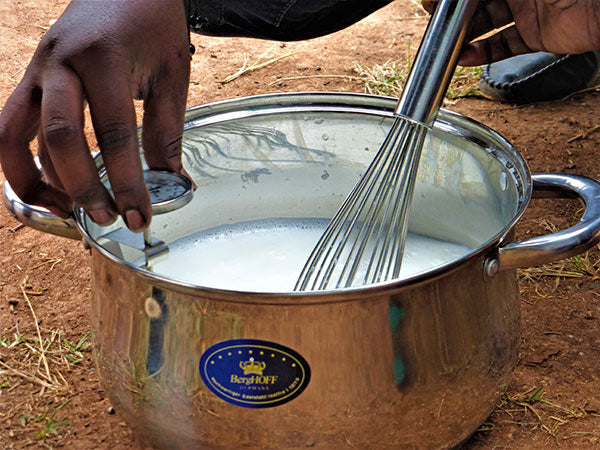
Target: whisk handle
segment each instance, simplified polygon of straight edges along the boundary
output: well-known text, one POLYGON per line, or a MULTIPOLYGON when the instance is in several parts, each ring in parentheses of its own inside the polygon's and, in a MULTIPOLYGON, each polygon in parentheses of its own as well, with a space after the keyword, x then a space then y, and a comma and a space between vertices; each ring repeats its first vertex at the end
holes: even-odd
POLYGON ((430 124, 434 121, 456 66, 461 49, 467 35, 469 25, 480 0, 440 0, 429 22, 423 37, 401 97, 398 102, 395 111, 397 115, 425 124, 430 124))

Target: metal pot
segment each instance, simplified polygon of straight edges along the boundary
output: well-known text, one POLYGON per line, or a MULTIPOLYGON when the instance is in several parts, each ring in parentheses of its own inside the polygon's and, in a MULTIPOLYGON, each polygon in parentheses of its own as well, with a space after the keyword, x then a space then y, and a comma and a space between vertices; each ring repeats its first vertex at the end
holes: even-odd
MULTIPOLYGON (((91 246, 93 273, 92 317, 99 374, 115 408, 142 439, 160 448, 287 448, 313 446, 325 448, 352 446, 361 448, 448 447, 464 441, 490 414, 516 363, 519 342, 520 310, 515 268, 535 265, 579 253, 598 243, 600 236, 600 184, 586 177, 562 174, 531 175, 517 150, 497 133, 457 113, 442 111, 424 146, 409 228, 421 234, 466 245, 470 250, 463 256, 412 275, 381 284, 318 293, 244 292, 205 287, 154 272, 143 265, 141 236, 107 240, 108 233, 127 234, 120 221, 106 229, 93 224, 79 208, 75 212, 76 227, 20 202, 5 184, 5 200, 10 210, 24 223, 62 236, 81 237, 91 246), (586 204, 586 211, 578 224, 559 233, 510 243, 511 231, 533 196, 577 197, 586 204)), ((164 257, 176 239, 223 224, 275 217, 330 217, 372 157, 391 124, 395 99, 363 95, 322 93, 259 96, 211 104, 188 111, 184 137, 184 165, 198 187, 193 201, 182 209, 153 218, 151 233, 162 249, 151 257, 164 257)), ((96 159, 102 174, 102 159, 96 159)))

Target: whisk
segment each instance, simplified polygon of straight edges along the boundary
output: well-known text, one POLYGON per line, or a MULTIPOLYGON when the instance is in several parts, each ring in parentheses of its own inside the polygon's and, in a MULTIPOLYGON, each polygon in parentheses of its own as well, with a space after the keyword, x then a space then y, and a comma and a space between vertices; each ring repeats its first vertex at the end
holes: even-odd
POLYGON ((402 94, 394 110, 395 120, 386 138, 366 171, 345 200, 333 218, 309 257, 295 286, 296 291, 321 290, 373 283, 397 278, 400 273, 407 231, 408 213, 415 184, 418 165, 427 129, 433 124, 451 78, 472 17, 479 0, 440 0, 428 24, 402 94))

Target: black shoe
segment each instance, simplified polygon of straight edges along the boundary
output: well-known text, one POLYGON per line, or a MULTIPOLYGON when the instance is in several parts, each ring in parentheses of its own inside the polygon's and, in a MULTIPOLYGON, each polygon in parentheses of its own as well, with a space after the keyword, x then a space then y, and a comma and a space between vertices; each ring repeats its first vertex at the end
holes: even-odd
POLYGON ((582 54, 570 55, 560 55, 541 52, 519 55, 500 61, 485 66, 479 84, 481 91, 504 102, 522 104, 545 101, 563 98, 572 93, 585 88, 597 78, 600 68, 600 50, 582 54))

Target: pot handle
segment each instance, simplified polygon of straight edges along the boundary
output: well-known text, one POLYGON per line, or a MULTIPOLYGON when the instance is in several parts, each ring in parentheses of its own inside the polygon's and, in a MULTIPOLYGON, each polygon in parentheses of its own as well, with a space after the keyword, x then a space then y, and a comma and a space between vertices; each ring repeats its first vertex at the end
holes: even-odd
POLYGON ((12 215, 19 221, 25 225, 38 230, 48 233, 81 241, 82 237, 76 226, 73 218, 63 219, 55 215, 45 208, 31 205, 24 202, 18 197, 8 182, 6 180, 3 185, 3 194, 4 204, 12 215))
POLYGON ((578 198, 584 203, 585 211, 579 222, 574 226, 555 233, 505 244, 499 247, 497 257, 486 260, 486 270, 490 276, 497 271, 539 265, 578 254, 590 249, 600 241, 600 182, 585 176, 566 174, 536 174, 532 176, 533 186, 533 198, 578 198))
MULTIPOLYGON (((486 273, 492 276, 496 271, 539 265, 578 254, 587 250, 600 242, 600 183, 588 177, 568 174, 536 174, 532 176, 533 186, 533 196, 537 198, 556 197, 560 198, 573 197, 582 200, 586 209, 580 221, 574 226, 556 233, 509 243, 499 247, 497 256, 486 260, 486 273)), ((17 220, 30 227, 44 232, 73 239, 80 240, 82 236, 76 227, 73 218, 61 219, 46 209, 24 203, 14 191, 6 180, 3 187, 5 206, 17 220)))

